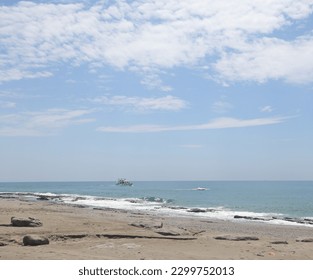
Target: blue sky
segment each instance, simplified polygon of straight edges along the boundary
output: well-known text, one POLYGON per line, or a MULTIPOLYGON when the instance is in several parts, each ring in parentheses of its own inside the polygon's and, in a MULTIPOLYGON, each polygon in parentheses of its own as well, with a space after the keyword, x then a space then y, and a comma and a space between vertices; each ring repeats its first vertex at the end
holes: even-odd
POLYGON ((132 180, 313 180, 313 15, 313 0, 229 1, 223 0, 95 1, 56 0, 52 1, 0 1, 0 181, 114 180, 119 177, 126 177, 132 180))

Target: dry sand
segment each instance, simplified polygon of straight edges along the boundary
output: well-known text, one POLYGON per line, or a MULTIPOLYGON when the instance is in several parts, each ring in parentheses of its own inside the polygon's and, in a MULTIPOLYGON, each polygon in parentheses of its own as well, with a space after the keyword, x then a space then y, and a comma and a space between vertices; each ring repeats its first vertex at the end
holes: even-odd
POLYGON ((313 259, 313 242, 298 242, 304 239, 313 239, 313 228, 301 226, 293 226, 271 225, 259 222, 235 222, 197 218, 159 216, 153 212, 149 213, 131 212, 103 209, 82 208, 43 201, 34 202, 12 199, 0 199, 0 259, 10 260, 31 259, 61 260, 86 259, 132 260, 143 259, 153 260, 200 259, 238 260, 243 259, 288 259, 313 259), (11 222, 12 216, 19 217, 33 217, 38 219, 44 224, 40 227, 12 227, 11 222), (22 241, 24 236, 30 234, 43 235, 51 241, 48 245, 32 246, 24 246, 22 241), (232 239, 247 237, 257 238, 259 240, 246 240, 242 241, 222 240, 214 239, 217 237, 226 237, 232 239))

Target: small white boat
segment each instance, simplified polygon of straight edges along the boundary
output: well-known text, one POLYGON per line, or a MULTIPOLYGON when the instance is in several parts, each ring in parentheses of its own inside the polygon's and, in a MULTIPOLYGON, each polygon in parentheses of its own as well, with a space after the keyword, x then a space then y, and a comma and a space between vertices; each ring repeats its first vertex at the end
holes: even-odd
POLYGON ((203 187, 199 187, 194 189, 194 190, 200 191, 204 191, 208 189, 203 187))
POLYGON ((117 180, 116 185, 128 186, 132 186, 134 184, 128 180, 124 178, 121 178, 117 180))

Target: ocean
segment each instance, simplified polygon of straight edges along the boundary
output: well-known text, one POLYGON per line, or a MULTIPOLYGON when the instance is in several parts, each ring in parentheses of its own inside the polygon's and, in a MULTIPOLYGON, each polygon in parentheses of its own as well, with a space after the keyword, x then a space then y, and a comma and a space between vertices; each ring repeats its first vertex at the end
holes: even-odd
POLYGON ((247 222, 255 221, 267 223, 309 226, 313 227, 313 181, 146 181, 133 182, 133 186, 124 186, 118 185, 114 182, 11 182, 0 183, 0 198, 14 197, 29 200, 47 200, 57 203, 63 203, 96 208, 106 208, 141 211, 153 214, 196 217, 212 219, 235 220, 247 222))

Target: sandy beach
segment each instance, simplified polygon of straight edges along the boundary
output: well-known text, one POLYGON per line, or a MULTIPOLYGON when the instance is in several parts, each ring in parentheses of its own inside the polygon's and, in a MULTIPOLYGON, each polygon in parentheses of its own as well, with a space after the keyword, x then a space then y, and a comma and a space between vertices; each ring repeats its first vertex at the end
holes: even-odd
POLYGON ((273 225, 257 222, 210 220, 200 218, 159 216, 154 213, 130 212, 106 209, 93 209, 53 203, 48 201, 27 201, 9 198, 0 200, 0 259, 7 260, 18 260, 23 259, 70 260, 74 259, 133 260, 145 259, 150 260, 201 259, 238 260, 242 259, 249 260, 257 259, 266 260, 277 259, 298 260, 313 259, 313 227, 273 225), (34 218, 43 222, 41 227, 17 227, 11 225, 11 217, 34 218), (39 235, 48 238, 50 244, 37 246, 24 246, 23 241, 24 235, 39 235))

